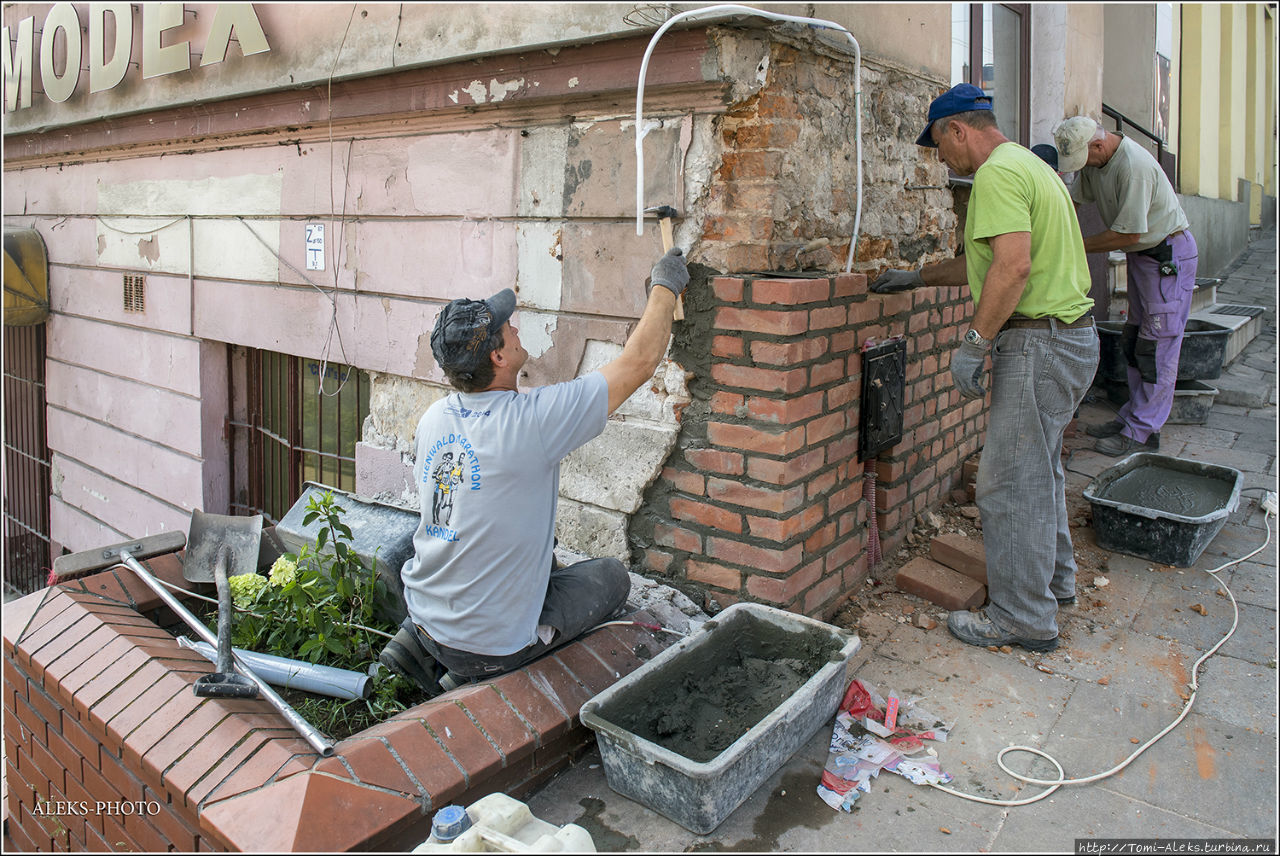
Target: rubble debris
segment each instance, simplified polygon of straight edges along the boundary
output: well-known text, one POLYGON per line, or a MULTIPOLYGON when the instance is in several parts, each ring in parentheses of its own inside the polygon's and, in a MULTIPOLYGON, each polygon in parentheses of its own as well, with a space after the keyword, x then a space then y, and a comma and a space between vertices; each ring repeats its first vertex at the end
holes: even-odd
POLYGON ((1208 612, 1206 608, 1200 603, 1196 603, 1191 606, 1190 609, 1198 613, 1202 616, 1207 616, 1208 612))
POLYGON ((1109 585, 1109 578, 1102 576, 1094 577, 1093 584, 1096 588, 1104 588, 1109 585))

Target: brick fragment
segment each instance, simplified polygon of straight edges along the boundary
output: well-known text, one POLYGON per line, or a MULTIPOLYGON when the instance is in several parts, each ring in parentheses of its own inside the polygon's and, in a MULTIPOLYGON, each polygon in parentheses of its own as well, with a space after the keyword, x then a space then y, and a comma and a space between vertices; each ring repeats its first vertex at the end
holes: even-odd
POLYGON ((950 611, 964 610, 981 605, 986 599, 986 587, 976 581, 927 558, 918 557, 905 564, 897 573, 896 585, 899 590, 919 596, 950 611))
POLYGON ((949 534, 936 536, 931 542, 930 555, 933 560, 982 584, 987 585, 985 549, 982 541, 959 534, 949 534))

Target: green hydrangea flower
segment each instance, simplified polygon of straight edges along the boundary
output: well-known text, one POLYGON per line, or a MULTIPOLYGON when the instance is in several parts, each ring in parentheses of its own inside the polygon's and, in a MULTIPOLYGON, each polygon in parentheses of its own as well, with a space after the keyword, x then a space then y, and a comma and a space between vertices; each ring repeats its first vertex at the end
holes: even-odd
POLYGON ((268 586, 268 580, 255 572, 229 577, 228 583, 235 605, 243 609, 249 609, 256 600, 260 592, 268 586))
POLYGON ((282 556, 273 563, 270 572, 269 581, 272 586, 283 587, 294 581, 296 576, 297 563, 282 556))

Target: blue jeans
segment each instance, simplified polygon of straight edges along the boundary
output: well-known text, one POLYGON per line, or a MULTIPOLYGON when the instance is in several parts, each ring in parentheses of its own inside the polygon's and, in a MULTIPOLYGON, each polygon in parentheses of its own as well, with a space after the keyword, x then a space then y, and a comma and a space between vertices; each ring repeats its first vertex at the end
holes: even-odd
POLYGON ((998 628, 1028 639, 1044 640, 1057 637, 1057 597, 1074 596, 1076 571, 1065 500, 1065 477, 1061 456, 1064 432, 1092 382, 1099 358, 1098 337, 1094 326, 1070 328, 1053 323, 1051 328, 1011 328, 998 334, 993 345, 990 410, 976 486, 976 499, 982 518, 989 593, 988 617, 998 628))

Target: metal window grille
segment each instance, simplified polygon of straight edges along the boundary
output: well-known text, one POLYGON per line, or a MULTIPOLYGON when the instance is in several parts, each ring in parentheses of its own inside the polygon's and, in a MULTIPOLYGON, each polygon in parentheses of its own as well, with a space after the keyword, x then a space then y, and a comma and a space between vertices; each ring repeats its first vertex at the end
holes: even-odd
POLYGON ((145 276, 138 274, 126 274, 123 278, 123 307, 126 312, 145 312, 145 276))
POLYGON ((369 411, 369 380, 366 372, 343 365, 253 349, 248 349, 241 391, 233 388, 237 382, 233 373, 232 401, 244 401, 246 422, 233 422, 233 462, 244 461, 244 472, 233 475, 236 501, 231 504, 235 513, 263 514, 270 523, 277 523, 301 494, 303 482, 311 481, 348 491, 355 490, 355 443, 360 439, 363 422, 369 411), (323 371, 323 395, 320 390, 323 371))
POLYGON ((47 446, 45 380, 45 326, 38 325, 26 327, 7 327, 4 332, 3 401, 4 408, 3 529, 4 580, 7 588, 27 594, 43 587, 51 564, 50 547, 50 454, 47 446))

